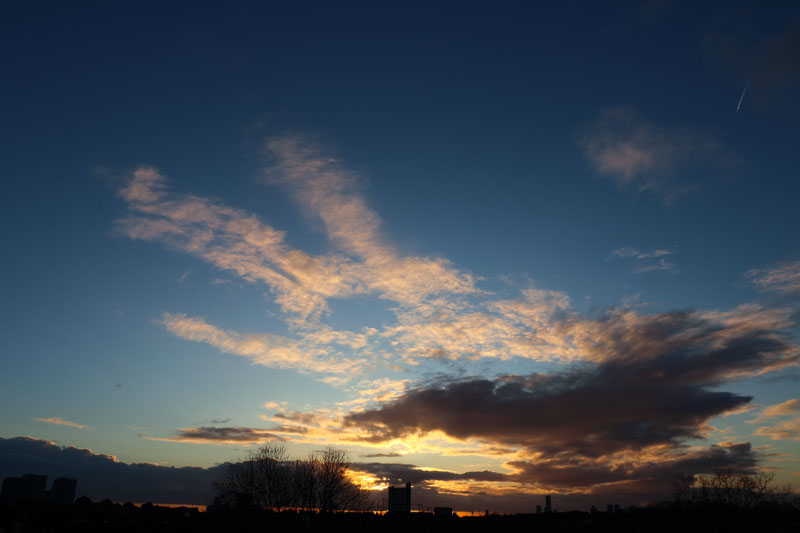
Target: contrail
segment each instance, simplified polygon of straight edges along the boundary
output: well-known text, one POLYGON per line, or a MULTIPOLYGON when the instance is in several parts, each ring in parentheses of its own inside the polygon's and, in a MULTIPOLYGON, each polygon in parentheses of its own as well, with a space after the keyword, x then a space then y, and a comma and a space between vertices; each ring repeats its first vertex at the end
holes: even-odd
POLYGON ((736 110, 737 114, 739 112, 742 102, 746 92, 749 85, 749 81, 748 81, 745 86, 739 100, 736 110))

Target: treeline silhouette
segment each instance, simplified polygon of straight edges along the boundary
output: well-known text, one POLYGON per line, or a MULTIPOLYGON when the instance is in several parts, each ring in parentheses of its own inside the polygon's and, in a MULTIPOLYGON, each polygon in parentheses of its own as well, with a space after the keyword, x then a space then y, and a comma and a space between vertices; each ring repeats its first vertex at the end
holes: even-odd
POLYGON ((697 509, 710 509, 715 508, 745 511, 786 508, 796 504, 797 496, 790 485, 778 486, 773 483, 776 475, 772 472, 738 473, 730 469, 718 469, 711 475, 687 475, 678 478, 673 493, 672 508, 697 509))
POLYGON ((349 460, 346 452, 333 448, 311 453, 306 459, 288 460, 285 445, 270 443, 251 450, 243 460, 229 463, 225 476, 215 482, 216 496, 212 507, 230 510, 264 509, 272 511, 295 510, 327 513, 337 511, 364 511, 375 507, 377 503, 370 500, 368 494, 348 478, 349 460))
POLYGON ((296 532, 319 533, 355 532, 406 533, 541 533, 575 531, 608 532, 742 532, 779 533, 800 531, 800 511, 786 507, 772 510, 758 509, 749 511, 731 510, 725 513, 705 512, 700 509, 677 510, 661 505, 625 509, 615 513, 577 511, 553 513, 451 517, 438 517, 431 513, 414 513, 394 516, 369 512, 342 512, 320 513, 311 511, 285 510, 280 512, 263 509, 230 510, 218 509, 203 513, 193 508, 174 508, 148 504, 138 507, 130 503, 120 504, 107 501, 94 503, 80 497, 74 505, 62 506, 39 504, 20 506, 0 511, 0 531, 19 533, 80 532, 163 532, 296 532))

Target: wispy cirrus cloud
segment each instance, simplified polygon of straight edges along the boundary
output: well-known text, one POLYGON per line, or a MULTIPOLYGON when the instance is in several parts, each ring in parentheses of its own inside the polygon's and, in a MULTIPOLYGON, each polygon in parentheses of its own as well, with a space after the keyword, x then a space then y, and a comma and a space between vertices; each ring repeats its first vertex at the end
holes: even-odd
POLYGON ((262 282, 270 287, 285 312, 292 315, 297 325, 317 322, 321 315, 328 312, 327 299, 347 297, 357 294, 372 294, 405 305, 421 305, 426 299, 439 294, 464 295, 477 293, 472 275, 453 269, 445 259, 401 255, 381 237, 378 231, 380 220, 355 190, 355 176, 334 158, 323 153, 307 140, 295 136, 269 140, 266 150, 275 157, 275 164, 264 171, 271 182, 285 186, 304 209, 324 222, 330 241, 339 249, 336 253, 314 256, 290 247, 285 241, 285 233, 262 222, 256 216, 203 197, 170 193, 165 178, 154 168, 144 167, 137 169, 119 195, 128 203, 131 214, 117 222, 117 229, 130 238, 156 241, 203 259, 250 282, 262 282))
POLYGON ((343 258, 310 256, 285 244, 284 233, 261 222, 256 216, 202 197, 169 193, 165 179, 155 168, 142 167, 135 171, 127 186, 119 192, 129 206, 130 215, 116 221, 117 230, 130 238, 161 242, 171 248, 200 257, 216 267, 236 275, 252 283, 260 282, 265 284, 275 293, 275 299, 285 312, 299 322, 316 319, 327 310, 326 296, 349 294, 357 290, 351 277, 340 274, 346 262, 343 258))
POLYGON ((764 290, 790 294, 795 294, 800 293, 800 260, 797 261, 780 263, 763 269, 753 269, 745 273, 750 278, 755 285, 764 290))
MULTIPOLYGON (((361 351, 369 352, 366 337, 379 333, 375 328, 358 333, 336 330, 323 323, 330 312, 329 299, 372 294, 390 303, 398 315, 406 316, 459 306, 458 299, 481 294, 472 275, 453 268, 446 259, 401 255, 379 232, 380 220, 357 191, 357 176, 303 137, 272 138, 265 147, 275 163, 264 171, 271 183, 285 187, 307 214, 321 219, 335 251, 324 255, 312 255, 288 245, 284 231, 279 231, 252 214, 200 196, 172 192, 160 171, 149 167, 138 168, 118 194, 128 203, 129 215, 116 221, 117 231, 130 238, 158 242, 170 248, 202 258, 214 266, 250 282, 268 286, 292 331, 303 330, 299 337, 237 332, 220 329, 200 319, 178 314, 165 314, 161 322, 171 333, 186 339, 208 343, 223 351, 247 357, 257 364, 343 374, 365 361, 356 356, 361 351), (338 345, 351 349, 347 356, 334 348, 338 345)), ((349 378, 324 377, 333 384, 344 384, 349 378)))
POLYGON ((46 418, 34 418, 35 421, 58 425, 66 426, 75 428, 80 429, 89 429, 89 426, 70 421, 55 417, 48 417, 46 418))
POLYGON ((756 419, 746 421, 749 423, 758 423, 770 419, 793 414, 796 412, 800 411, 800 399, 791 399, 784 402, 764 408, 756 419))
POLYGON ((438 294, 472 294, 477 292, 473 275, 453 269, 445 259, 408 256, 403 256, 379 234, 380 217, 366 205, 364 198, 357 191, 358 175, 345 167, 338 159, 322 151, 306 136, 271 138, 266 144, 266 151, 275 158, 275 164, 265 170, 265 180, 285 186, 303 209, 312 216, 319 217, 323 222, 330 240, 343 252, 359 260, 358 275, 366 289, 388 300, 407 305, 418 305, 431 296, 438 294))
POLYGON ((259 333, 244 334, 233 331, 220 329, 199 318, 178 314, 163 313, 162 323, 167 330, 175 336, 188 340, 206 343, 224 352, 248 358, 254 363, 273 367, 295 369, 301 372, 316 372, 340 374, 345 373, 356 374, 368 364, 365 360, 357 357, 339 356, 334 349, 324 349, 320 346, 339 343, 353 347, 366 346, 366 341, 357 334, 347 335, 341 332, 325 337, 323 331, 315 337, 304 340, 295 340, 280 335, 259 333))
POLYGON ((609 257, 614 256, 624 258, 633 258, 639 260, 663 257, 672 253, 671 251, 664 249, 655 249, 649 252, 642 252, 632 247, 625 246, 612 251, 609 255, 609 257))
POLYGON ((673 253, 671 250, 663 249, 654 249, 648 252, 644 252, 632 247, 626 246, 614 250, 610 253, 606 260, 615 258, 631 259, 635 261, 635 265, 633 269, 633 273, 642 273, 656 271, 664 271, 673 273, 677 273, 678 269, 676 264, 666 258, 673 253))
POLYGON ((756 430, 755 435, 760 436, 767 436, 774 440, 785 440, 800 441, 800 418, 796 418, 791 420, 782 421, 769 426, 764 426, 760 427, 756 430))
POLYGON ((617 107, 603 110, 597 119, 586 127, 579 140, 583 155, 596 172, 609 178, 621 188, 633 188, 640 192, 651 192, 663 197, 667 203, 693 187, 694 183, 685 183, 676 179, 677 175, 692 166, 700 164, 728 165, 736 159, 723 149, 719 142, 709 136, 684 128, 665 128, 644 119, 628 107, 617 107))

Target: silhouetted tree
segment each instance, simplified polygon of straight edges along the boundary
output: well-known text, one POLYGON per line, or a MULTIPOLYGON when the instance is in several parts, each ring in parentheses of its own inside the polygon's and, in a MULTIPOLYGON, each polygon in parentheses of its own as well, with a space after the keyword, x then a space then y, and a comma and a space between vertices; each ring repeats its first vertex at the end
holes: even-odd
POLYGON ((218 499, 223 506, 239 508, 246 507, 268 508, 278 510, 291 506, 290 489, 290 471, 286 464, 286 451, 284 445, 269 443, 250 451, 242 461, 229 464, 224 476, 215 483, 218 499))
POLYGON ((348 478, 349 461, 346 452, 332 448, 310 454, 306 460, 288 461, 284 444, 269 443, 249 452, 242 461, 230 463, 223 477, 215 482, 216 493, 215 505, 230 508, 256 508, 280 511, 289 508, 327 512, 342 510, 365 510, 368 506, 368 500, 364 491, 348 478))
POLYGON ((317 508, 322 512, 335 511, 345 509, 355 509, 362 510, 366 502, 364 492, 347 477, 349 462, 346 452, 332 448, 327 449, 312 456, 308 461, 313 463, 317 478, 318 488, 317 492, 318 496, 317 508))
POLYGON ((773 485, 774 473, 763 472, 749 473, 736 473, 730 469, 719 469, 712 475, 689 475, 679 478, 673 494, 674 499, 677 503, 690 507, 724 506, 747 510, 778 506, 784 506, 794 503, 791 499, 793 491, 790 485, 782 486, 773 485))

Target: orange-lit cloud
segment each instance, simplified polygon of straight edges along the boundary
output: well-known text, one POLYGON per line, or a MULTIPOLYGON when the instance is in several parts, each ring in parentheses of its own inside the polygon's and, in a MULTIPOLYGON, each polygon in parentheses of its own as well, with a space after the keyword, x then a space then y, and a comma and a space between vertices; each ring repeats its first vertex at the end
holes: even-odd
POLYGON ((795 418, 795 419, 783 421, 770 426, 764 426, 760 427, 756 430, 755 435, 760 436, 767 436, 774 440, 787 440, 800 441, 800 418, 795 418))
POLYGON ((417 305, 430 296, 437 294, 470 294, 476 292, 472 275, 452 269, 447 260, 399 255, 393 246, 387 243, 379 231, 380 217, 367 206, 363 198, 357 191, 358 175, 345 168, 340 161, 319 149, 307 138, 296 136, 270 139, 266 144, 267 151, 275 157, 275 164, 264 171, 268 181, 286 186, 296 200, 306 212, 321 219, 325 226, 329 239, 343 252, 359 260, 358 271, 359 279, 369 291, 389 300, 408 305, 417 305))
POLYGON ((47 423, 65 426, 71 427, 79 429, 89 429, 89 426, 65 420, 55 417, 51 417, 49 418, 34 418, 34 420, 47 423))
MULTIPOLYGON (((635 491, 658 489, 657 477, 682 467, 700 473, 714 467, 751 469, 758 459, 748 443, 689 446, 716 433, 708 420, 749 408, 750 397, 723 390, 729 380, 776 371, 800 363, 798 345, 785 331, 793 325, 792 310, 749 304, 725 311, 691 310, 647 314, 627 305, 588 315, 577 312, 568 294, 531 285, 516 295, 497 296, 478 287, 481 278, 461 270, 443 258, 402 254, 381 230, 381 221, 358 190, 363 178, 301 136, 268 140, 265 151, 274 161, 264 172, 265 182, 282 187, 308 216, 321 222, 331 247, 326 254, 314 255, 290 246, 288 236, 252 214, 197 195, 173 193, 158 170, 139 168, 119 194, 128 202, 129 216, 117 222, 119 231, 131 238, 153 241, 202 259, 227 274, 269 288, 289 328, 280 334, 235 331, 183 313, 164 313, 160 323, 174 336, 208 345, 263 366, 293 369, 339 387, 346 398, 333 404, 296 410, 284 402, 265 402, 264 427, 186 427, 157 440, 252 445, 275 439, 308 446, 338 445, 370 458, 438 456, 460 461, 473 454, 477 466, 462 472, 432 471, 406 464, 407 475, 424 476, 427 489, 458 495, 470 490, 534 492, 635 491), (332 301, 367 295, 383 301, 390 317, 357 331, 338 330, 327 323, 336 307, 332 301), (530 370, 559 366, 528 363, 525 373, 475 377, 470 361, 515 360, 572 364, 546 374, 530 370), (446 366, 455 369, 450 377, 440 372, 446 366)), ((620 183, 673 195, 670 173, 686 156, 668 133, 644 123, 643 137, 594 137, 586 141, 587 156, 600 172, 618 177, 620 183)), ((665 248, 645 251, 623 246, 610 256, 635 261, 637 272, 675 269, 665 248)), ((793 439, 793 425, 759 429, 760 434, 793 439)), ((374 486, 393 478, 376 466, 364 473, 374 486)), ((643 124, 623 113, 610 118, 631 125, 643 124)))
POLYGON ((276 367, 297 369, 302 372, 343 373, 357 374, 364 365, 364 361, 356 358, 350 359, 332 356, 328 351, 320 348, 321 344, 330 344, 340 342, 353 346, 352 338, 344 334, 328 336, 323 343, 313 336, 306 340, 317 340, 318 344, 292 340, 282 336, 265 334, 244 334, 218 328, 199 318, 194 318, 181 314, 176 315, 164 313, 162 323, 169 332, 183 339, 206 343, 224 352, 245 357, 257 364, 276 367))
POLYGON ((793 414, 794 413, 800 411, 800 399, 792 399, 781 403, 764 408, 759 416, 755 419, 746 422, 750 423, 757 423, 769 419, 793 414))
MULTIPOLYGON (((748 306, 728 312, 691 311, 645 315, 628 310, 610 311, 600 318, 588 319, 572 314, 565 315, 559 329, 568 342, 562 347, 596 364, 577 367, 562 374, 509 375, 494 379, 478 378, 455 380, 409 390, 397 399, 346 415, 346 425, 365 430, 364 441, 377 443, 418 436, 439 430, 456 439, 474 438, 551 453, 564 449, 580 455, 595 456, 658 444, 674 444, 707 434, 706 420, 746 405, 752 398, 711 389, 739 376, 759 374, 797 364, 800 358, 797 345, 779 329, 789 325, 788 313, 748 306)), ((541 314, 536 312, 531 320, 534 328, 541 314)), ((545 321, 544 328, 556 328, 545 321)))

